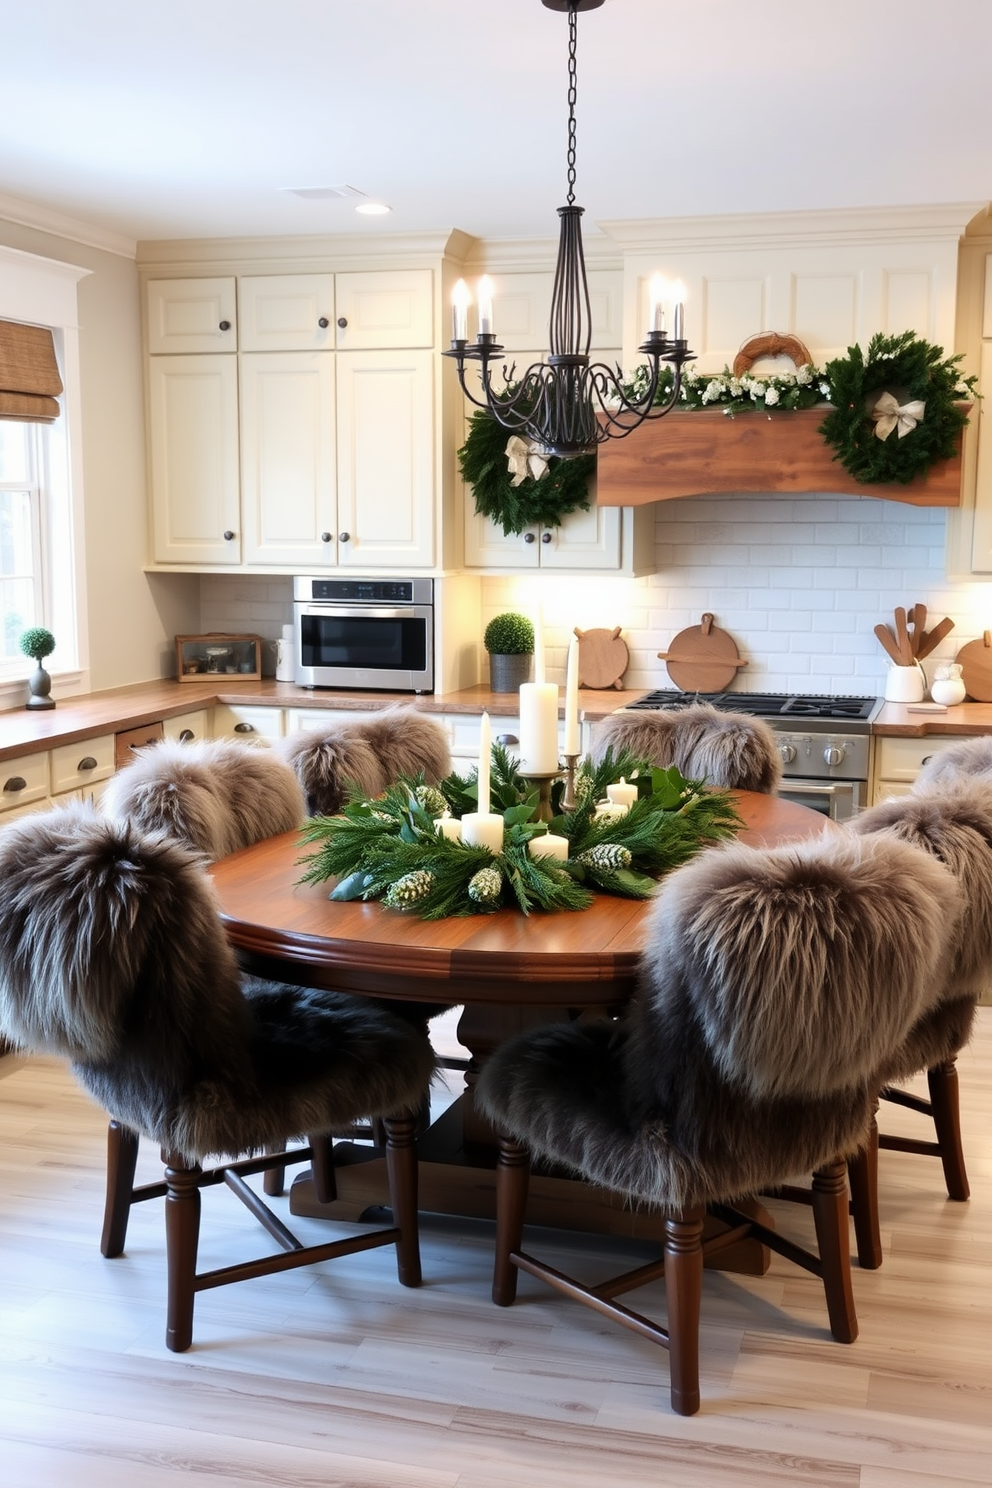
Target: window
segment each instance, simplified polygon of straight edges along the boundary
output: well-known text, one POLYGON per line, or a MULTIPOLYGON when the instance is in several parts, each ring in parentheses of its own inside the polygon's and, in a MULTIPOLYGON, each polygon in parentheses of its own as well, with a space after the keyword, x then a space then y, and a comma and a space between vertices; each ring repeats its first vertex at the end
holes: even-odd
POLYGON ((48 587, 42 535, 47 524, 45 437, 49 428, 35 424, 0 421, 0 597, 2 601, 2 635, 0 639, 0 670, 23 671, 24 662, 18 639, 26 627, 51 624, 45 600, 48 587))

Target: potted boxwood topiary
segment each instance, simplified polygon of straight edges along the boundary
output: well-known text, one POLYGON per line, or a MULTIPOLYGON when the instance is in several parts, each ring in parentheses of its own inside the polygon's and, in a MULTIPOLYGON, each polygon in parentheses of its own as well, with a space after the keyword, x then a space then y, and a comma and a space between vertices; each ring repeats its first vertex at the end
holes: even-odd
POLYGON ((50 699, 51 679, 41 662, 55 649, 55 639, 50 631, 42 627, 33 627, 26 630, 20 637, 20 650, 36 662, 36 669, 29 679, 29 697, 25 706, 34 709, 50 709, 56 706, 54 700, 50 699))
POLYGON ((533 623, 524 616, 512 612, 499 615, 489 622, 484 633, 484 644, 490 659, 490 685, 493 692, 513 692, 530 679, 535 640, 533 623))

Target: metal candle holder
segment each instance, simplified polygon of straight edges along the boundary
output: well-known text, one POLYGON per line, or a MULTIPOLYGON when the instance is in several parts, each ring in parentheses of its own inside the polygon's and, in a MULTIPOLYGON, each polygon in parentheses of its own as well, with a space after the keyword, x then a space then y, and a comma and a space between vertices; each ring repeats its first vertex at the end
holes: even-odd
POLYGON ((529 774, 521 771, 521 777, 530 784, 537 786, 539 794, 539 800, 537 810, 537 820, 548 823, 552 821, 554 816, 550 797, 552 782, 561 777, 562 772, 558 770, 549 774, 529 774))

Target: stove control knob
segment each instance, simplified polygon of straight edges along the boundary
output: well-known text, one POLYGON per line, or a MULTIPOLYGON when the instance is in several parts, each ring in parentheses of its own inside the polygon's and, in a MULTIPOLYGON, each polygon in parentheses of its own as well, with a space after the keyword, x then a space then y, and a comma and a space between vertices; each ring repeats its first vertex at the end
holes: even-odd
POLYGON ((828 744, 824 750, 823 754, 824 762, 829 767, 839 766, 843 761, 845 757, 845 750, 842 745, 834 744, 828 744))
POLYGON ((787 742, 783 742, 778 745, 778 750, 783 764, 787 765, 795 761, 797 754, 797 750, 794 744, 787 742))

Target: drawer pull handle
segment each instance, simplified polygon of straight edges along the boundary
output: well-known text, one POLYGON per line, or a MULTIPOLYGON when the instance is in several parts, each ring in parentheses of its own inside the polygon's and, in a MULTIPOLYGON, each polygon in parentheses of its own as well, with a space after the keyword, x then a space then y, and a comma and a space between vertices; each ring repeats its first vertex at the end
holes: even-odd
POLYGON ((518 737, 512 734, 506 733, 497 735, 497 742, 504 747, 514 745, 518 745, 519 741, 518 737))
POLYGON ((195 739, 194 732, 190 729, 186 728, 181 731, 178 737, 180 742, 189 742, 195 739))
POLYGON ((8 778, 3 787, 4 794, 8 792, 13 793, 19 792, 25 789, 27 785, 26 780, 22 777, 17 776, 8 778))
POLYGON ((234 727, 234 732, 246 734, 255 732, 254 725, 248 722, 239 722, 234 727))
POLYGON ((77 772, 89 771, 97 768, 97 760, 91 756, 86 756, 77 764, 77 772))
POLYGON ((933 756, 931 755, 927 755, 921 760, 921 765, 925 765, 929 763, 933 756))

